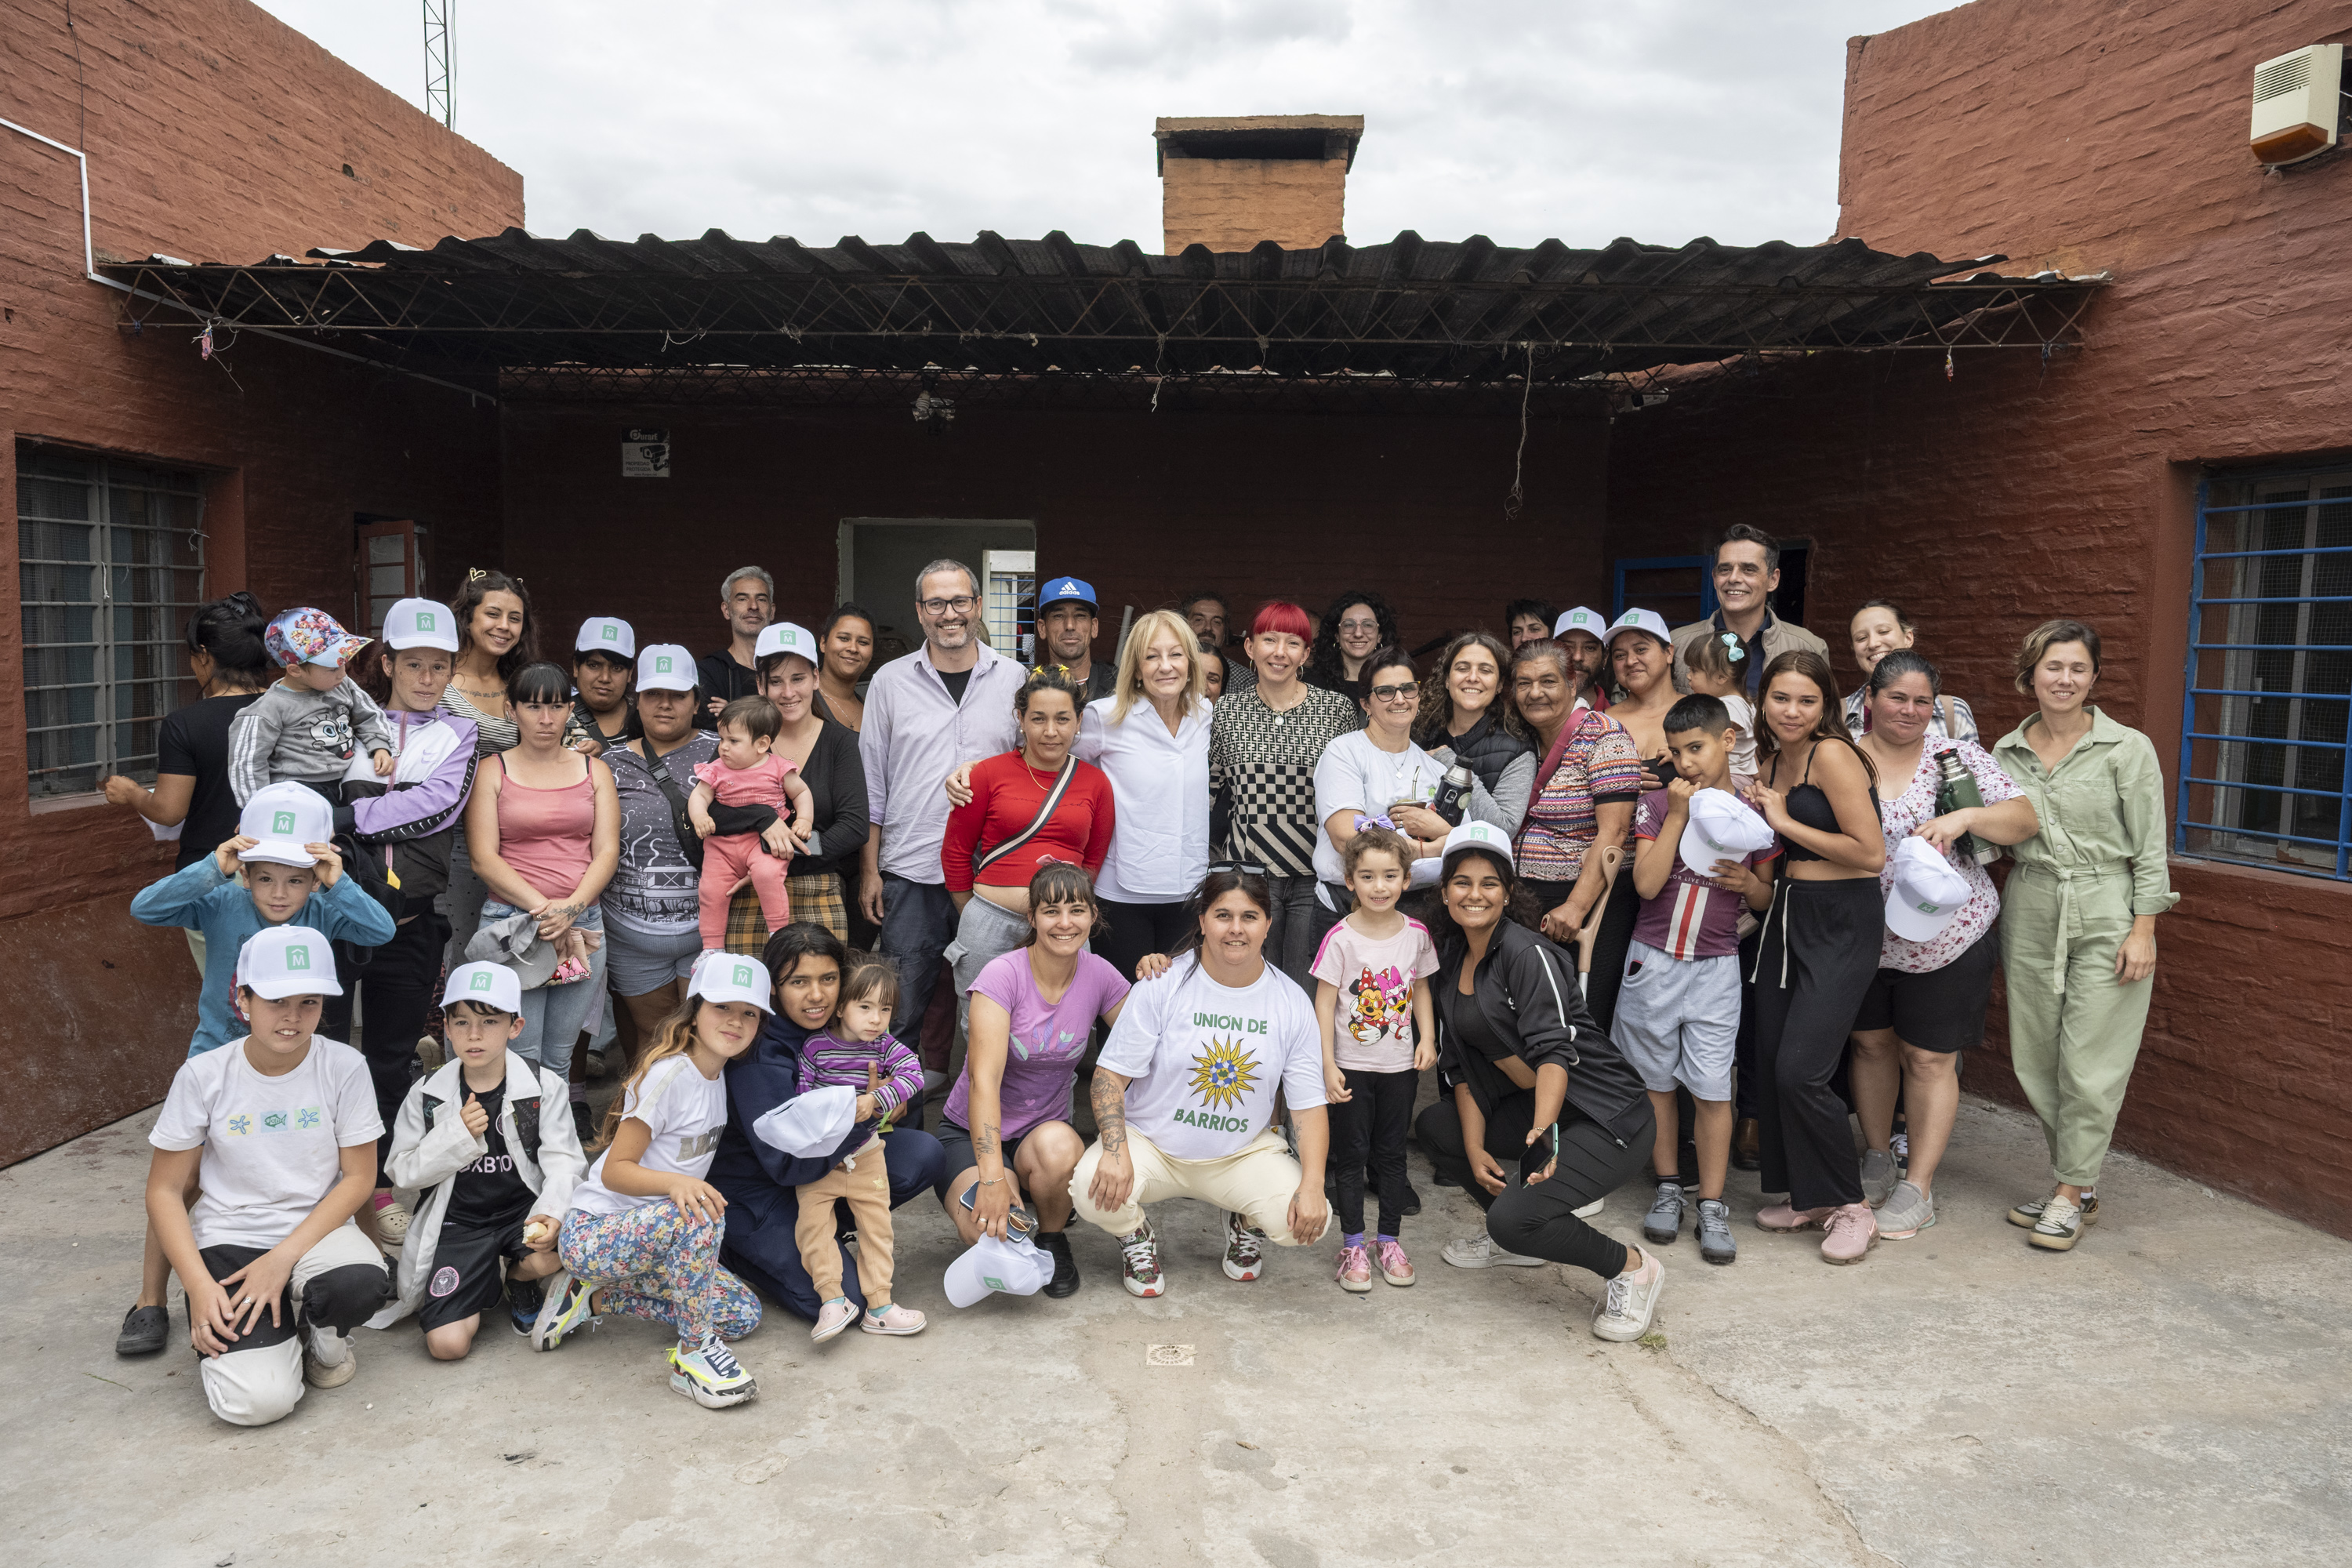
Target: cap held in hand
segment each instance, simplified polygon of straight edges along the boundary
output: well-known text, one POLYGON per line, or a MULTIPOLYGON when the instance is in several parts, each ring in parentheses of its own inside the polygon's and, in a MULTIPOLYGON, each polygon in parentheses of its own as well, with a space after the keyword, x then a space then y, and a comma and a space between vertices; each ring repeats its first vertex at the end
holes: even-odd
POLYGON ((244 862, 260 861, 301 868, 312 867, 316 858, 307 846, 329 841, 332 834, 332 810, 324 797, 307 785, 289 781, 267 785, 254 792, 239 813, 238 836, 257 841, 237 856, 244 862))
POLYGON ((1696 791, 1691 798, 1686 824, 1680 841, 1679 857, 1683 863, 1699 875, 1711 878, 1718 860, 1738 861, 1773 844, 1775 834, 1760 815, 1730 791, 1712 788, 1696 791))
POLYGON ((298 995, 340 995, 343 993, 336 976, 331 942, 322 932, 310 927, 289 924, 265 929, 247 940, 240 951, 236 969, 236 983, 262 997, 272 1001, 298 995))
POLYGON ((856 1123, 856 1089, 847 1085, 832 1085, 808 1090, 757 1118, 751 1131, 764 1143, 795 1158, 816 1158, 831 1154, 849 1135, 856 1123))
POLYGON ((1035 1294, 1053 1277, 1053 1259, 1024 1237, 1001 1238, 986 1235, 948 1266, 944 1281, 945 1292, 952 1306, 969 1308, 993 1292, 1024 1296, 1035 1294))
POLYGON ((1891 885, 1885 906, 1885 924, 1895 935, 1915 942, 1925 942, 1943 932, 1970 897, 1970 886, 1946 855, 1917 836, 1902 839, 1893 857, 1891 885))

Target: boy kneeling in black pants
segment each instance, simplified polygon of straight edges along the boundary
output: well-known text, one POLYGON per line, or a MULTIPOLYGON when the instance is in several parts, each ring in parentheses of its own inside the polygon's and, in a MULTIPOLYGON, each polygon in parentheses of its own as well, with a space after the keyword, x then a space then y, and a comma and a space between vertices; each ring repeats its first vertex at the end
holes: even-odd
POLYGON ((562 1079, 507 1048, 522 1029, 520 981, 511 967, 471 962, 450 973, 442 1002, 451 1059, 411 1088, 399 1111, 386 1170, 394 1186, 424 1190, 399 1258, 396 1300, 369 1321, 380 1330, 415 1311, 433 1358, 454 1361, 467 1354, 485 1312, 497 1309, 503 1293, 517 1332, 529 1333, 541 1307, 540 1280, 562 1266, 555 1248, 560 1222, 585 1165, 562 1079))

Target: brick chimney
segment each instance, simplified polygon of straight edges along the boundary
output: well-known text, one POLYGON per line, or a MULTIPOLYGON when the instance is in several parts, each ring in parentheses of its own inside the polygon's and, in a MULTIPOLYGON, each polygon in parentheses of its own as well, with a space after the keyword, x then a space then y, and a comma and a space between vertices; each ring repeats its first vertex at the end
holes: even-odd
POLYGON ((1158 119, 1155 129, 1163 188, 1164 253, 1173 256, 1195 242, 1219 251, 1241 251, 1270 239, 1286 248, 1311 248, 1344 233, 1344 184, 1364 127, 1362 116, 1299 115, 1158 119))

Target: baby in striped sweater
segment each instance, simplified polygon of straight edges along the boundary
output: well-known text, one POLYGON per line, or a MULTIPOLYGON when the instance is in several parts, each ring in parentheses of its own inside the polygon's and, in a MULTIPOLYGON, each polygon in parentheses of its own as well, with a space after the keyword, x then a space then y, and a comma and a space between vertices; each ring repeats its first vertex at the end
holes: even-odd
POLYGON ((842 984, 840 1007, 827 1030, 811 1037, 802 1047, 798 1090, 841 1086, 857 1089, 855 1150, 817 1180, 799 1186, 795 1240, 821 1305, 812 1339, 822 1343, 856 1321, 864 1332, 887 1335, 916 1334, 927 1325, 923 1314, 893 1303, 893 1234, 884 1134, 900 1110, 918 1101, 924 1089, 918 1058, 887 1032, 898 993, 897 971, 887 961, 863 953, 854 955, 842 984), (847 1201, 857 1237, 860 1279, 868 1303, 862 1315, 843 1291, 843 1253, 835 1237, 835 1203, 847 1201))

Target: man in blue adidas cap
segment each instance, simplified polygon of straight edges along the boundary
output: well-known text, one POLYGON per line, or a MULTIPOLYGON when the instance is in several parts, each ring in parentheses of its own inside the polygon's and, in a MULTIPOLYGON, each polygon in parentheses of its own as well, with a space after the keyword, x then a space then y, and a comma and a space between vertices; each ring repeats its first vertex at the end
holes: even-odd
POLYGON ((1097 663, 1092 658, 1093 642, 1098 632, 1097 603, 1094 587, 1087 581, 1066 576, 1044 580, 1040 586, 1036 613, 1038 648, 1034 663, 1066 665, 1073 679, 1083 686, 1086 702, 1114 694, 1117 655, 1108 663, 1097 663))

